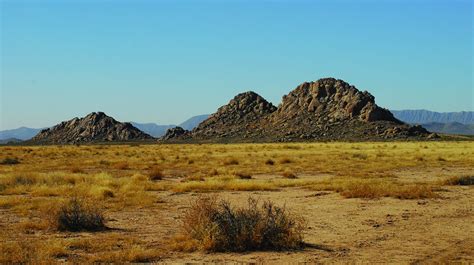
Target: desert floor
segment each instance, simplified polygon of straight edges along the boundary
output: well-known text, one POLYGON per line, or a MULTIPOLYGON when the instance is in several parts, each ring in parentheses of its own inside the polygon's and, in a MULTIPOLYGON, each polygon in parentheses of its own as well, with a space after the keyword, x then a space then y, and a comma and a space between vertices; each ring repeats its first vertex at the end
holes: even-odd
POLYGON ((218 262, 285 263, 309 262, 314 263, 353 262, 402 263, 474 262, 474 188, 469 185, 455 185, 450 180, 465 176, 474 176, 474 142, 384 142, 378 143, 336 143, 193 145, 135 145, 43 146, 0 146, 0 192, 0 262, 35 262, 40 263, 63 262, 218 262), (214 196, 231 201, 235 206, 244 205, 250 196, 262 201, 270 200, 286 208, 289 212, 306 220, 304 238, 307 247, 301 250, 234 253, 216 253, 199 250, 184 251, 175 247, 176 236, 181 230, 181 220, 191 202, 201 196, 214 196), (74 195, 89 199, 98 207, 103 208, 108 230, 99 232, 60 232, 51 227, 50 220, 56 207, 74 195), (249 175, 252 179, 242 179, 242 175, 249 175), (296 175, 295 179, 283 176, 296 175), (163 177, 152 178, 155 174, 163 177))

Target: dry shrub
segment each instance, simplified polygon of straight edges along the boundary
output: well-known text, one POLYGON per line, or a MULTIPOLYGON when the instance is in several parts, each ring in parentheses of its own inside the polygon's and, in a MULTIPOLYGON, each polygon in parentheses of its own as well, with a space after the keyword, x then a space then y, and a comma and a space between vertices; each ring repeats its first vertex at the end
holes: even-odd
POLYGON ((203 176, 199 175, 189 175, 191 176, 186 176, 182 181, 182 182, 197 181, 205 181, 205 178, 203 176))
POLYGON ((233 158, 230 158, 226 160, 226 162, 225 160, 223 164, 226 166, 233 165, 239 165, 239 161, 237 159, 233 158))
POLYGON ((294 173, 289 171, 284 171, 286 172, 283 172, 282 176, 285 178, 290 179, 295 179, 299 178, 294 173))
POLYGON ((215 176, 219 175, 219 173, 216 169, 212 169, 209 173, 209 176, 215 176))
POLYGON ((78 167, 74 166, 75 167, 71 167, 70 171, 72 172, 70 173, 85 173, 84 170, 78 167))
POLYGON ((449 179, 444 182, 445 185, 456 185, 465 186, 474 185, 474 176, 459 176, 457 177, 453 177, 449 179))
POLYGON ((11 158, 7 157, 0 161, 0 164, 5 165, 15 165, 20 163, 19 159, 15 158, 11 158))
POLYGON ((237 178, 242 179, 252 179, 252 176, 250 174, 241 172, 238 172, 234 174, 237 178))
POLYGON ((284 208, 275 206, 271 201, 267 201, 261 204, 255 199, 249 197, 247 207, 235 208, 226 200, 218 200, 214 197, 202 197, 191 203, 191 207, 185 214, 182 225, 183 232, 182 245, 187 245, 182 249, 189 250, 196 248, 201 248, 208 251, 224 252, 228 251, 237 252, 260 250, 285 250, 302 248, 303 244, 304 219, 293 216, 284 208))
POLYGON ((50 225, 55 229, 62 231, 69 231, 73 232, 84 231, 100 231, 106 229, 105 220, 102 211, 94 204, 75 197, 60 206, 57 210, 53 211, 53 214, 50 219, 50 225))
POLYGON ((148 176, 149 180, 154 181, 162 180, 164 177, 164 175, 161 169, 157 167, 154 167, 149 171, 148 176))
POLYGON ((362 160, 366 160, 368 159, 368 155, 363 153, 354 153, 352 157, 358 159, 362 160))
POLYGON ((275 162, 271 159, 267 159, 269 160, 266 160, 265 164, 267 165, 271 165, 271 166, 275 164, 275 162))
POLYGON ((284 158, 280 160, 280 164, 287 164, 292 163, 292 160, 288 158, 284 158))
POLYGON ((129 164, 126 162, 119 162, 115 164, 114 168, 120 170, 126 170, 130 169, 129 164))

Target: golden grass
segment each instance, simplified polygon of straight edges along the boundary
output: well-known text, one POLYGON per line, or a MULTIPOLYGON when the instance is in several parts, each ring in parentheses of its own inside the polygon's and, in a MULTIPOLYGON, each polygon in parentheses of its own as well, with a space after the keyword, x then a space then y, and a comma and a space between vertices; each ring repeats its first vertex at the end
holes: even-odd
MULTIPOLYGON (((436 198, 441 196, 440 187, 444 185, 458 185, 464 181, 464 177, 458 177, 447 180, 445 175, 434 175, 428 180, 415 176, 404 177, 402 172, 421 172, 429 168, 431 172, 447 172, 443 169, 470 169, 474 163, 474 142, 434 142, 334 143, 253 144, 153 145, 92 145, 70 146, 0 146, 0 162, 15 157, 20 163, 0 164, 0 209, 20 220, 18 224, 10 227, 9 233, 0 234, 0 263, 15 262, 54 263, 71 254, 71 247, 78 242, 64 239, 53 239, 46 241, 22 237, 29 234, 44 233, 47 228, 42 214, 53 206, 63 202, 74 196, 86 197, 102 203, 107 212, 134 210, 155 205, 160 198, 173 193, 195 192, 246 191, 274 191, 292 188, 336 192, 343 198, 358 198, 375 199, 387 197, 402 199, 436 198), (297 179, 281 177, 286 173, 297 173, 297 179), (159 181, 153 176, 165 173, 166 177, 159 181)), ((152 247, 130 239, 114 238, 110 235, 100 235, 104 240, 100 246, 84 241, 78 255, 79 261, 92 262, 124 262, 159 261, 161 253, 152 247), (129 247, 114 248, 118 240, 129 247)), ((193 251, 194 245, 181 245, 175 242, 175 247, 187 251, 193 251)))

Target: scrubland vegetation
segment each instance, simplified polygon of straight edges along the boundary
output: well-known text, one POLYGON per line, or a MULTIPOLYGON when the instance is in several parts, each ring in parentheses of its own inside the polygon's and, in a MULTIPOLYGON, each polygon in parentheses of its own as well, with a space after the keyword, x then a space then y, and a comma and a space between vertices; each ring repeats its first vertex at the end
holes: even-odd
POLYGON ((281 250, 298 249, 303 246, 306 214, 293 215, 291 207, 285 207, 285 201, 259 201, 258 192, 268 195, 296 191, 300 193, 334 194, 334 200, 442 200, 447 197, 447 189, 468 188, 473 184, 474 146, 472 142, 393 142, 389 143, 336 143, 159 145, 28 146, 0 146, 0 262, 53 262, 62 261, 85 262, 142 262, 166 260, 173 253, 193 251, 218 251, 281 250), (143 235, 121 227, 140 220, 139 212, 146 212, 148 217, 158 220, 154 226, 160 227, 159 219, 173 213, 174 225, 160 232, 165 234, 148 235, 156 240, 145 240, 143 235), (224 199, 231 193, 243 194, 235 205, 224 199), (180 199, 186 201, 175 205, 171 201, 180 199), (248 195, 255 197, 245 205, 248 195))

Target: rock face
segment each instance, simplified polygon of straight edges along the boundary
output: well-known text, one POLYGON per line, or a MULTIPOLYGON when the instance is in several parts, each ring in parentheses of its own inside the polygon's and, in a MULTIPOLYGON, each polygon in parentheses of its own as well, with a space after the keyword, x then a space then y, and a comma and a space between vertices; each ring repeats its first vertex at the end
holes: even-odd
POLYGON ((283 101, 276 112, 271 115, 265 123, 267 134, 272 135, 279 141, 309 140, 313 139, 320 140, 367 140, 390 139, 416 137, 423 136, 428 133, 424 128, 415 126, 411 127, 396 119, 389 110, 380 107, 375 104, 375 97, 366 91, 362 92, 353 86, 343 81, 332 78, 326 78, 313 82, 307 82, 300 85, 287 95, 283 97, 283 101))
POLYGON ((178 127, 171 128, 167 130, 164 136, 160 138, 161 141, 176 140, 180 140, 190 138, 190 131, 186 130, 181 127, 177 126, 178 127))
POLYGON ((198 125, 191 133, 192 137, 198 139, 216 139, 240 137, 250 134, 258 130, 258 126, 256 126, 260 120, 274 112, 277 108, 262 97, 254 92, 246 92, 238 95, 231 100, 227 105, 223 106, 215 113, 198 125))
POLYGON ((154 138, 149 135, 144 133, 129 123, 121 123, 101 112, 94 112, 82 118, 75 118, 71 120, 63 122, 51 128, 40 131, 40 132, 30 140, 35 143, 56 144, 88 143, 93 142, 115 141, 120 142, 128 141, 151 140, 154 138))
POLYGON ((188 134, 187 140, 219 142, 277 142, 323 140, 358 140, 415 139, 426 138, 430 133, 420 126, 410 126, 396 119, 389 110, 376 106, 374 96, 367 92, 363 92, 343 81, 332 78, 325 78, 314 82, 306 82, 300 85, 283 98, 282 103, 277 108, 254 92, 248 92, 238 95, 188 134))
POLYGON ((394 118, 390 111, 379 107, 375 103, 375 98, 366 91, 362 93, 354 87, 343 81, 330 78, 319 80, 315 82, 307 82, 300 85, 289 94, 283 97, 283 101, 276 114, 274 119, 287 120, 300 120, 309 119, 316 120, 322 123, 326 120, 331 121, 341 121, 351 119, 356 119, 369 122, 381 120, 391 121, 397 123, 402 123, 394 118))

